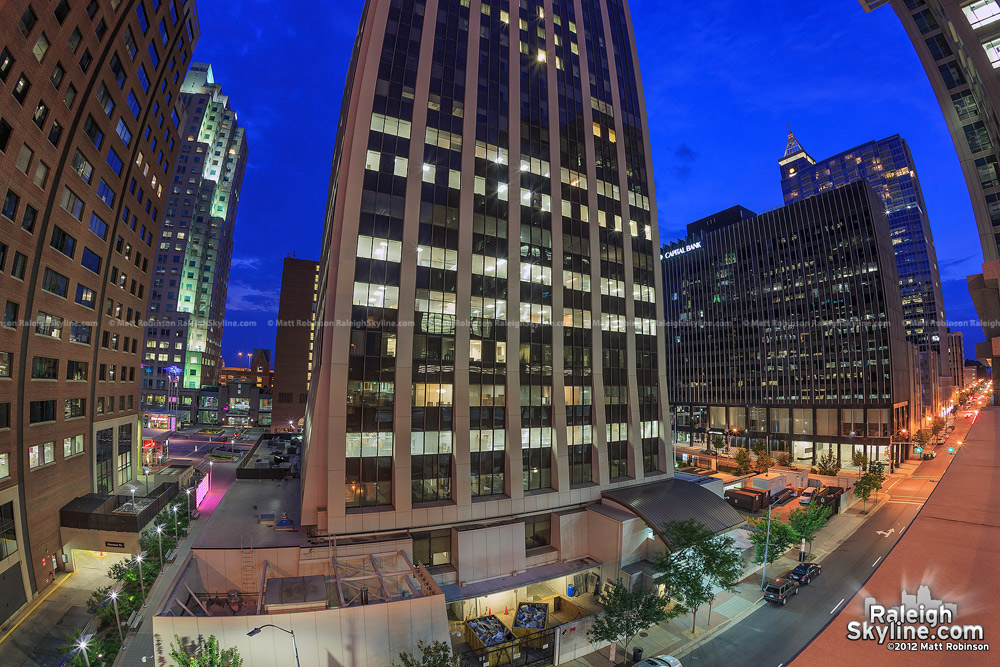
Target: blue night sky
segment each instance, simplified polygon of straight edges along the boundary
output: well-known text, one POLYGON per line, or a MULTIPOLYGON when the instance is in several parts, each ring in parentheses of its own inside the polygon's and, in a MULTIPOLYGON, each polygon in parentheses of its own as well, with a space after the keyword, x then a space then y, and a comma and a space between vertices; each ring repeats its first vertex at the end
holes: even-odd
MULTIPOLYGON (((779 0, 756 4, 732 0, 697 3, 630 0, 650 128, 661 242, 682 237, 686 223, 738 203, 759 212, 782 204, 777 161, 784 151, 788 122, 809 154, 818 160, 864 142, 899 133, 911 146, 931 221, 950 326, 965 333, 966 357, 973 357, 973 342, 984 340, 965 284, 965 275, 978 271, 982 258, 971 207, 956 155, 939 107, 909 39, 889 6, 866 15, 855 0, 807 3, 779 0)), ((255 327, 225 327, 224 359, 236 363, 236 352, 274 345, 274 329, 266 323, 276 317, 282 260, 288 254, 318 260, 335 134, 345 77, 362 5, 358 0, 300 0, 285 2, 201 0, 198 5, 202 34, 194 59, 209 63, 247 131, 250 155, 238 214, 226 320, 256 320, 255 327)))

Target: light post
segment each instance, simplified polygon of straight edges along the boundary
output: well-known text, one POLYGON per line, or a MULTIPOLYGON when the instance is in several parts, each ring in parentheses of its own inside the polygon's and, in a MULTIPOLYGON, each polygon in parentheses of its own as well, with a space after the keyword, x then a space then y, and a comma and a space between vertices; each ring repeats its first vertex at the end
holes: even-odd
POLYGON ((260 633, 263 628, 270 627, 284 632, 291 635, 292 648, 295 659, 295 663, 296 667, 300 667, 299 659, 296 645, 294 631, 285 629, 272 624, 267 624, 253 629, 247 633, 247 637, 252 637, 260 633))
POLYGON ((90 667, 89 656, 87 650, 87 646, 90 640, 93 636, 93 634, 86 634, 81 637, 77 645, 79 652, 80 650, 83 654, 86 667, 90 667))
POLYGON ((130 490, 131 494, 131 499, 132 509, 133 513, 139 513, 136 511, 135 498, 135 493, 136 489, 135 488, 131 488, 130 490))
POLYGON ((144 591, 144 582, 142 568, 142 559, 146 556, 146 551, 141 551, 135 558, 135 562, 139 573, 141 597, 143 603, 142 606, 146 608, 146 601, 144 591))
POLYGON ((175 544, 179 541, 178 533, 177 512, 178 507, 175 503, 171 508, 173 515, 174 522, 175 544))
POLYGON ((121 650, 125 651, 124 639, 121 627, 117 599, 118 595, 122 589, 122 584, 119 584, 110 590, 109 595, 113 603, 116 620, 116 624, 120 638, 121 646, 121 650))
POLYGON ((142 468, 145 478, 145 495, 148 497, 149 494, 148 477, 150 471, 150 467, 143 466, 142 468))
POLYGON ((769 502, 768 508, 767 529, 762 574, 762 579, 761 590, 765 591, 767 579, 766 575, 768 559, 769 541, 771 526, 771 506, 769 502))
POLYGON ((210 459, 209 464, 210 468, 209 469, 208 492, 211 492, 212 480, 212 471, 214 467, 214 461, 210 459))
POLYGON ((190 495, 191 489, 187 487, 185 490, 187 507, 188 511, 188 518, 190 524, 192 511, 191 508, 190 495))
POLYGON ((159 559, 161 570, 163 566, 162 538, 163 523, 155 527, 156 532, 158 540, 159 554, 159 559))

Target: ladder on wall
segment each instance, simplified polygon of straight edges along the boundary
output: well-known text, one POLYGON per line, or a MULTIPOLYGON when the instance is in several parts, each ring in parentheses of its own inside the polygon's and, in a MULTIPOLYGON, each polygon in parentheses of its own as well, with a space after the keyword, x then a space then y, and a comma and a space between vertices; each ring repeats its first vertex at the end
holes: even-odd
POLYGON ((255 593, 257 589, 255 578, 255 562, 253 545, 251 540, 245 543, 242 534, 241 537, 242 579, 242 589, 244 593, 249 594, 255 593))

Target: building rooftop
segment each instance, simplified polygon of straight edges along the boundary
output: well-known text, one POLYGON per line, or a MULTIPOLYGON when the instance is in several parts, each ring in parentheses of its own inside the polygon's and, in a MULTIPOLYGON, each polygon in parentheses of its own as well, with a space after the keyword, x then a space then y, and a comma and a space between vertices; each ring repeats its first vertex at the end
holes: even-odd
POLYGON ((300 493, 299 480, 245 480, 237 479, 232 484, 222 500, 212 514, 208 524, 194 545, 193 549, 216 548, 238 548, 245 543, 257 548, 306 545, 306 535, 300 529, 300 493), (276 531, 276 524, 284 511, 292 524, 292 531, 276 531), (265 514, 265 523, 261 522, 261 516, 265 514))

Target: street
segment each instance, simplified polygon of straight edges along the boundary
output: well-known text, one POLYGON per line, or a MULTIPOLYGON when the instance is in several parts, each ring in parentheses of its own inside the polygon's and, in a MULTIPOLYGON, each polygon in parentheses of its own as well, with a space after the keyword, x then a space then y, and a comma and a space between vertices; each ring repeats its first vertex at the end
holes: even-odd
POLYGON ((753 612, 737 624, 687 653, 678 654, 685 665, 770 665, 774 667, 785 665, 825 627, 842 607, 866 582, 909 526, 951 461, 947 446, 963 438, 971 423, 959 418, 956 422, 957 429, 945 445, 937 446, 937 458, 920 462, 912 476, 890 478, 883 492, 892 497, 833 553, 822 560, 823 574, 805 587, 784 606, 768 604, 753 612))

